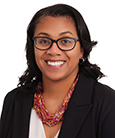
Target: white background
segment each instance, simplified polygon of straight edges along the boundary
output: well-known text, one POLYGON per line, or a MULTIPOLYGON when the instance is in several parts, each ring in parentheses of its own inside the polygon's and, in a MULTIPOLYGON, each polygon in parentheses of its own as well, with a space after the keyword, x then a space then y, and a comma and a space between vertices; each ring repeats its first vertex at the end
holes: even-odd
POLYGON ((7 93, 16 87, 18 82, 18 78, 23 72, 26 68, 25 50, 26 36, 26 32, 27 26, 33 16, 38 10, 42 8, 53 4, 62 3, 68 4, 76 8, 82 15, 83 16, 90 31, 92 40, 97 40, 98 42, 97 46, 93 50, 93 52, 91 52, 90 61, 99 65, 104 73, 108 76, 108 77, 101 79, 100 82, 108 85, 114 89, 115 89, 115 84, 114 80, 115 76, 115 41, 115 4, 114 0, 53 0, 22 0, 18 1, 14 0, 5 0, 0 2, 0 114, 1 112, 4 98, 7 93))

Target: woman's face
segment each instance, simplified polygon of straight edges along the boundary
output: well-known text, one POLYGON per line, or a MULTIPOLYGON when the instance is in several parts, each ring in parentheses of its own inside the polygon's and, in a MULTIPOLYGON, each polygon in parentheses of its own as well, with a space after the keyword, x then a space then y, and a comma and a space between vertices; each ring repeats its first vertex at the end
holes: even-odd
MULTIPOLYGON (((79 65, 79 58, 80 60, 83 56, 83 51, 81 48, 79 41, 78 40, 74 49, 70 51, 63 51, 58 48, 56 43, 53 43, 52 47, 50 49, 46 50, 38 50, 35 46, 34 48, 35 54, 35 58, 37 65, 41 71, 42 73, 43 79, 49 79, 55 81, 63 80, 64 79, 74 77, 74 79, 77 74, 79 69, 78 63, 79 65)), ((79 38, 78 37, 74 21, 69 17, 58 17, 46 16, 48 17, 43 17, 37 25, 34 33, 34 37, 42 36, 43 37, 47 37, 56 40, 60 38, 67 37, 79 38)))

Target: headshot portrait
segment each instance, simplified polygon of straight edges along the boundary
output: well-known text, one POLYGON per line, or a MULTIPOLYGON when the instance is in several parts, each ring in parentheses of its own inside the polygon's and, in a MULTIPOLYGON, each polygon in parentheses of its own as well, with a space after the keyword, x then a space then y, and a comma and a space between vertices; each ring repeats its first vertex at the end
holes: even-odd
MULTIPOLYGON (((0 102, 0 138, 115 138, 115 89, 114 80, 115 74, 114 72, 115 68, 114 61, 115 57, 114 52, 114 33, 115 28, 114 26, 115 20, 113 16, 113 3, 110 4, 111 8, 108 6, 109 2, 105 2, 105 8, 102 1, 99 5, 99 0, 95 2, 89 0, 84 2, 83 0, 79 1, 50 1, 49 2, 33 0, 34 1, 25 3, 21 2, 18 3, 14 2, 15 6, 11 6, 11 2, 7 2, 11 7, 2 10, 6 12, 1 14, 3 24, 0 22, 3 33, 1 33, 2 48, 1 61, 1 90, 0 95, 2 99, 0 102), (5 19, 3 21, 3 15, 5 19)), ((4 8, 5 4, 6 3, 2 3, 4 8)))

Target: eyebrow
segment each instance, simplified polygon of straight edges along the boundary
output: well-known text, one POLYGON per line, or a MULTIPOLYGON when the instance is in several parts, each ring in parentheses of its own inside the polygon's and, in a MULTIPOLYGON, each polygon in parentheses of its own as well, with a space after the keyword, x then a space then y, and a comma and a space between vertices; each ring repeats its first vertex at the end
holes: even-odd
MULTIPOLYGON (((69 31, 64 31, 66 32, 61 32, 59 35, 59 36, 67 34, 69 34, 74 35, 69 31)), ((51 36, 49 34, 44 32, 40 32, 38 35, 38 36, 40 35, 51 36)))
POLYGON ((65 34, 69 34, 74 35, 69 31, 64 32, 60 33, 60 36, 65 34))
POLYGON ((37 35, 40 36, 38 35, 42 35, 51 36, 49 34, 44 32, 41 32, 37 35))

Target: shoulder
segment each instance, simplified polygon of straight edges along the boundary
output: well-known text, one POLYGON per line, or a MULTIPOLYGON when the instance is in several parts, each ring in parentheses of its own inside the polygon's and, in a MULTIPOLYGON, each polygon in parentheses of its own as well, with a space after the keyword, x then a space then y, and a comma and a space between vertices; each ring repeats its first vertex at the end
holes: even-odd
POLYGON ((4 99, 4 105, 7 105, 8 108, 10 104, 14 102, 15 99, 20 92, 20 89, 18 88, 16 88, 6 94, 5 98, 4 99))
POLYGON ((95 80, 92 78, 83 74, 80 75, 79 84, 79 90, 83 89, 81 90, 84 91, 83 93, 85 92, 86 93, 90 96, 95 99, 96 98, 100 99, 101 100, 105 98, 106 100, 106 98, 110 99, 114 99, 115 97, 115 90, 114 90, 108 86, 101 83, 96 80, 95 80))
POLYGON ((113 89, 106 85, 102 84, 98 82, 95 82, 94 84, 93 97, 92 95, 93 99, 92 101, 93 105, 93 110, 95 114, 95 119, 96 117, 97 123, 98 121, 101 127, 99 127, 99 129, 102 133, 102 137, 107 138, 111 137, 111 138, 115 137, 115 130, 114 132, 115 124, 115 118, 114 120, 115 116, 115 91, 113 89))
POLYGON ((13 101, 18 100, 20 102, 22 102, 26 96, 27 98, 29 94, 30 95, 33 96, 34 95, 34 91, 32 90, 27 89, 20 87, 18 87, 12 90, 13 91, 8 92, 4 99, 4 104, 8 102, 8 103, 12 103, 13 101))
POLYGON ((95 82, 94 85, 92 96, 92 102, 94 111, 96 111, 96 114, 99 114, 96 116, 101 115, 99 116, 102 122, 107 122, 107 119, 109 123, 110 121, 112 125, 112 122, 114 127, 115 125, 115 119, 113 122, 113 119, 115 115, 115 91, 113 89, 106 85, 102 84, 98 82, 95 82))
POLYGON ((115 98, 115 90, 114 90, 110 87, 107 85, 101 83, 96 80, 95 80, 92 78, 83 74, 81 74, 80 83, 81 81, 80 86, 81 88, 83 86, 87 88, 89 87, 91 89, 92 93, 92 95, 102 98, 103 97, 108 97, 115 98))
POLYGON ((7 101, 5 100, 12 101, 14 98, 15 100, 15 98, 20 92, 20 88, 16 88, 6 94, 5 99, 3 100, 7 101))
POLYGON ((114 108, 115 104, 115 90, 114 90, 108 86, 101 83, 95 80, 90 77, 86 76, 83 74, 81 75, 80 84, 80 89, 81 89, 86 93, 88 94, 84 96, 86 97, 84 98, 87 98, 91 100, 90 103, 92 103, 92 104, 96 106, 94 107, 98 106, 96 107, 100 106, 100 110, 102 107, 103 109, 108 106, 109 108, 109 106, 113 106, 114 108))
POLYGON ((0 115, 3 115, 9 112, 9 110, 13 109, 15 100, 20 94, 21 92, 20 88, 16 88, 6 94, 5 98, 4 99, 2 111, 2 114, 0 115))
POLYGON ((29 90, 19 87, 12 90, 13 91, 8 92, 4 99, 3 107, 2 112, 7 112, 11 109, 13 109, 15 105, 14 106, 16 100, 17 101, 19 102, 17 103, 24 103, 24 101, 29 99, 29 98, 33 99, 34 96, 33 91, 34 90, 29 90))
POLYGON ((13 112, 14 106, 14 102, 16 98, 19 91, 19 88, 17 88, 13 90, 9 92, 8 92, 4 99, 4 101, 1 114, 0 123, 0 128, 2 124, 3 126, 3 124, 6 120, 9 114, 11 118, 12 115, 10 114, 13 112))
POLYGON ((18 88, 16 88, 11 91, 7 93, 4 99, 4 104, 10 104, 14 102, 15 100, 16 99, 20 97, 20 94, 21 96, 23 92, 23 88, 22 90, 19 86, 18 88))
POLYGON ((93 92, 94 90, 94 95, 100 99, 103 100, 101 99, 105 99, 108 100, 106 99, 111 100, 115 99, 115 90, 114 90, 108 86, 101 83, 95 81, 94 84, 94 88, 93 92))

